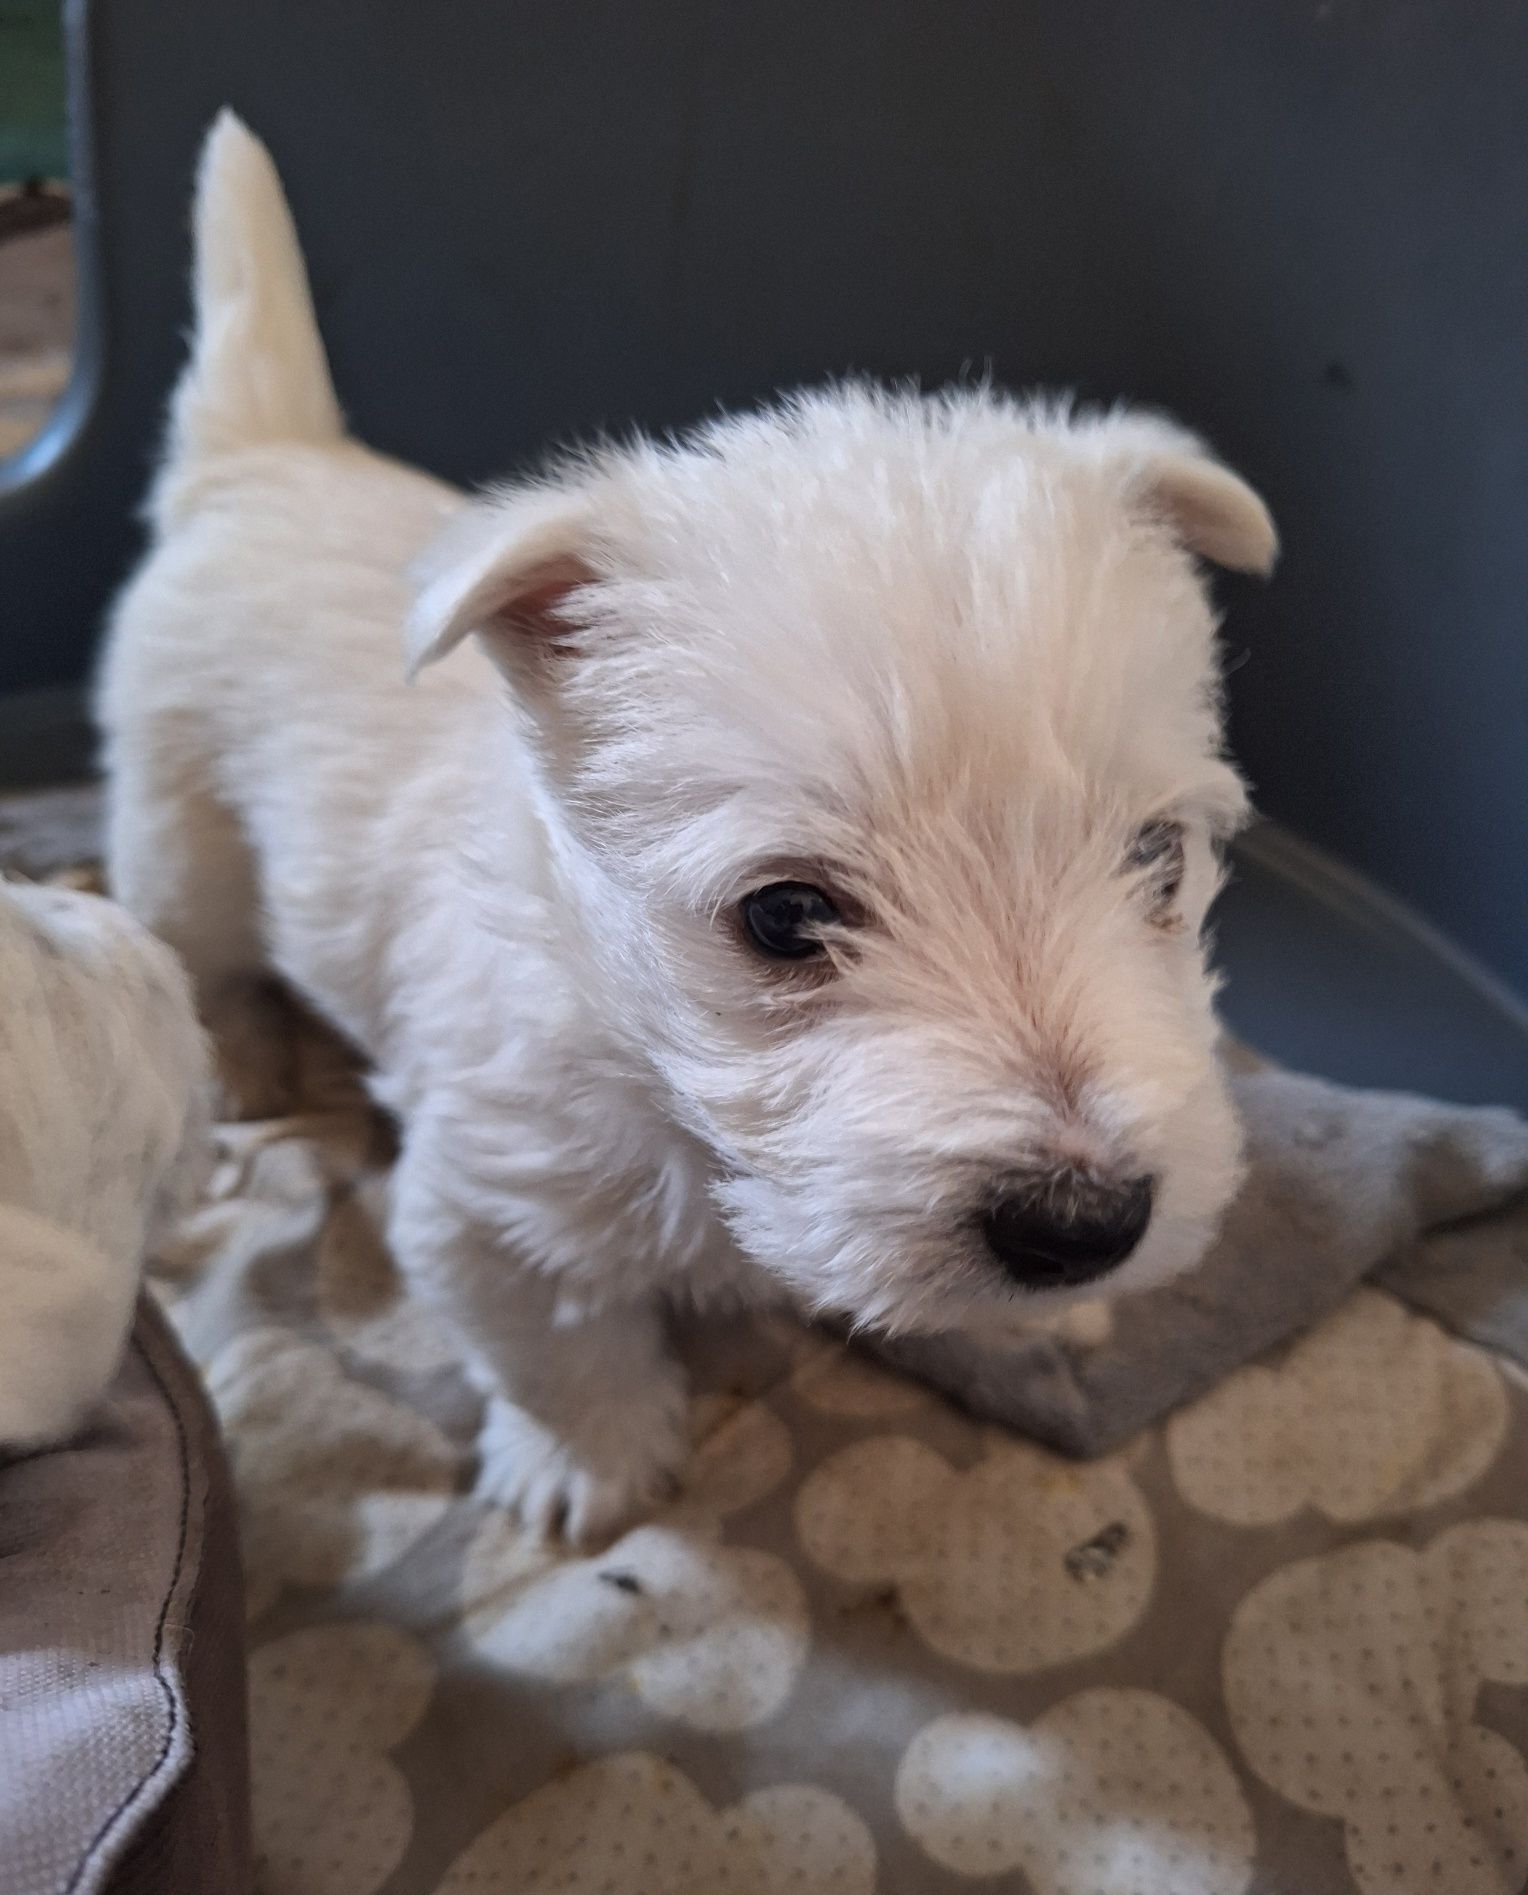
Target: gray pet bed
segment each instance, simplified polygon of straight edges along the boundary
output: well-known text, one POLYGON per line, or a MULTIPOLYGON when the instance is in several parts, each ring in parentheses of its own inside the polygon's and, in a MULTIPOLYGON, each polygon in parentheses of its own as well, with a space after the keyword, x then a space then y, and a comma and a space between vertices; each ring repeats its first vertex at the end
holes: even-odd
POLYGON ((9 1895, 237 1895, 250 1876, 242 1584, 230 1476, 200 1382, 152 1304, 144 1303, 119 1377, 87 1430, 64 1449, 0 1463, 0 1882, 9 1895))

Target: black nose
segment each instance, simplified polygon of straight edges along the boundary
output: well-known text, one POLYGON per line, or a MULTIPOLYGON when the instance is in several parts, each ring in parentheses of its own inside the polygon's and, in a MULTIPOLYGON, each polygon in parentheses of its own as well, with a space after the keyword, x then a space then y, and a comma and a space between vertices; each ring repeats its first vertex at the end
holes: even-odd
POLYGON ((1106 1183, 1073 1169, 1011 1179, 1000 1198, 981 1215, 981 1230, 991 1250, 1015 1283, 1034 1290, 1076 1287, 1107 1273, 1128 1258, 1146 1231, 1152 1212, 1154 1184, 1149 1176, 1106 1183))

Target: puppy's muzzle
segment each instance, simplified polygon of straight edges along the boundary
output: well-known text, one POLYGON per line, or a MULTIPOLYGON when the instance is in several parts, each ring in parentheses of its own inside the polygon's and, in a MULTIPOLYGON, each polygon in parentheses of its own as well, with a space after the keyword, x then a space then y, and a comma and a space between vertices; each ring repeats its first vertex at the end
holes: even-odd
POLYGON ((1103 1276, 1124 1262, 1138 1245, 1151 1220, 1155 1182, 1147 1176, 1105 1182, 1088 1173, 1067 1167, 1057 1171, 1017 1175, 1005 1181, 1001 1194, 980 1216, 981 1233, 998 1263, 1016 1284, 1033 1291, 1073 1288, 1103 1276))

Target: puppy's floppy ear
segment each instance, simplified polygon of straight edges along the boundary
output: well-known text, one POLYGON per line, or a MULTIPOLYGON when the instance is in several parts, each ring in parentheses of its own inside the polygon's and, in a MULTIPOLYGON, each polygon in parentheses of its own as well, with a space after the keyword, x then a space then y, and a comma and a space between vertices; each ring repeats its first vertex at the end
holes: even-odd
POLYGON ((1267 577, 1273 570, 1279 551, 1277 531, 1264 501, 1245 481, 1208 455, 1187 458, 1169 457, 1153 469, 1144 494, 1187 550, 1220 567, 1267 577))
POLYGON ((1112 457, 1124 463, 1130 491, 1144 510, 1163 522, 1188 552, 1224 568, 1268 577, 1280 551, 1277 531, 1264 501, 1246 482, 1216 459, 1198 438, 1164 419, 1143 414, 1111 416, 1098 427, 1112 457))
POLYGON ((587 555, 587 520, 576 495, 546 491, 474 502, 463 511, 410 569, 418 589, 406 629, 405 658, 409 678, 448 653, 470 634, 479 634, 499 662, 509 665, 540 660, 570 628, 561 610, 571 594, 595 580, 587 555))

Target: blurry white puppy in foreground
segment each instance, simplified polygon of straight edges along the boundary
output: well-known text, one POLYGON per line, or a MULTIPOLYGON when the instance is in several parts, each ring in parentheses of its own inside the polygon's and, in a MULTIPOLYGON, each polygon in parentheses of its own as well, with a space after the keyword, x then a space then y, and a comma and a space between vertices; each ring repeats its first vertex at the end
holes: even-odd
POLYGON ((206 1051, 185 976, 165 948, 113 904, 84 894, 0 883, 0 1450, 26 1450, 62 1441, 80 1425, 112 1379, 131 1323, 145 1251, 202 1180, 206 1152, 206 1051))
POLYGON ((841 386, 705 426, 681 441, 607 448, 473 501, 346 438, 286 209, 266 151, 229 115, 211 134, 197 200, 196 332, 152 506, 157 546, 120 606, 102 688, 112 781, 111 868, 119 896, 188 959, 211 1018, 264 968, 284 976, 367 1053, 404 1133, 392 1238, 405 1271, 450 1319, 489 1402, 481 1444, 483 1488, 536 1523, 594 1535, 661 1491, 682 1461, 684 1399, 662 1320, 672 1299, 781 1297, 858 1325, 907 1330, 1003 1321, 1157 1283, 1198 1260, 1238 1179, 1238 1133, 1219 1072, 1201 926, 1218 877, 1216 846, 1243 818, 1244 788, 1223 755, 1213 620, 1198 562, 1266 571, 1276 542, 1262 502, 1188 435, 1148 415, 1083 415, 974 390, 937 398, 841 386))

